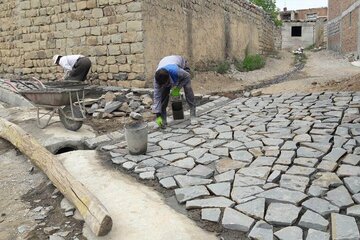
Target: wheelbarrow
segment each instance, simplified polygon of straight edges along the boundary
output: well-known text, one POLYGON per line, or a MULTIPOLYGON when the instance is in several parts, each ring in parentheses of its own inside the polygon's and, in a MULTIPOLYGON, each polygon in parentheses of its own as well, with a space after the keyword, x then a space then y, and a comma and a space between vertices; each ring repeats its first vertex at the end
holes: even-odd
POLYGON ((66 129, 73 131, 80 129, 86 117, 84 104, 85 92, 88 88, 86 84, 72 81, 66 81, 66 82, 42 84, 38 84, 34 86, 30 86, 29 89, 21 90, 18 89, 15 84, 11 84, 13 89, 18 93, 34 104, 37 109, 37 126, 42 129, 51 124, 50 122, 55 113, 58 113, 60 120, 66 129), (43 107, 47 112, 43 113, 39 112, 43 107))

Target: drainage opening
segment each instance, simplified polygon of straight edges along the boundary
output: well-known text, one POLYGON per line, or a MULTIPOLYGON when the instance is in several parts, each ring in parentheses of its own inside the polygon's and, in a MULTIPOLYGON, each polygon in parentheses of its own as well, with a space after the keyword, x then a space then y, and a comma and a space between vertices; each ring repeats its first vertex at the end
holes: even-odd
POLYGON ((59 149, 55 152, 55 156, 56 155, 64 153, 73 151, 78 150, 76 147, 68 146, 66 147, 64 147, 59 149))

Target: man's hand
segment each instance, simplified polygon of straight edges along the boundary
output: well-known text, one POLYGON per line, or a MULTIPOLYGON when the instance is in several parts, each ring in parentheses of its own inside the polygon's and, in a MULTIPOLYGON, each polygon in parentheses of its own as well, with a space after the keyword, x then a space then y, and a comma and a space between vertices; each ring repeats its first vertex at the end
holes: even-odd
POLYGON ((162 127, 163 125, 163 120, 161 116, 159 116, 155 119, 157 120, 155 121, 159 127, 162 127))
POLYGON ((171 89, 171 94, 170 92, 171 96, 175 97, 179 97, 180 95, 180 88, 179 87, 175 87, 171 89))

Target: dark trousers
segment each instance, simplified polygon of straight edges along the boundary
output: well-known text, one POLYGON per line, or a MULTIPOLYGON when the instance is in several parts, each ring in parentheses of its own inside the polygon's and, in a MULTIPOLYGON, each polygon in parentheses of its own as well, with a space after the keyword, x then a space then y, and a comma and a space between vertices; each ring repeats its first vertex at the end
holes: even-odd
MULTIPOLYGON (((166 121, 167 117, 167 109, 166 111, 169 102, 170 94, 171 87, 165 87, 162 89, 161 98, 161 114, 162 118, 166 121)), ((194 94, 191 86, 191 82, 189 80, 189 83, 184 86, 184 91, 186 100, 191 110, 195 111, 196 106, 194 94)))
POLYGON ((72 70, 68 72, 67 77, 66 75, 65 80, 86 81, 86 77, 91 67, 91 63, 90 59, 86 57, 81 57, 83 58, 79 58, 73 67, 73 69, 72 70))

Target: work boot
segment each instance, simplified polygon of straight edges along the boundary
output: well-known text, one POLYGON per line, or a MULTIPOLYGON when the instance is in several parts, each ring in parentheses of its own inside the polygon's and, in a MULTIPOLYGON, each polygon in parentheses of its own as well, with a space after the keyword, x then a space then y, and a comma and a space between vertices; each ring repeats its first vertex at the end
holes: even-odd
POLYGON ((198 122, 196 115, 196 110, 195 108, 191 108, 190 111, 190 121, 191 125, 195 125, 199 123, 198 122))

